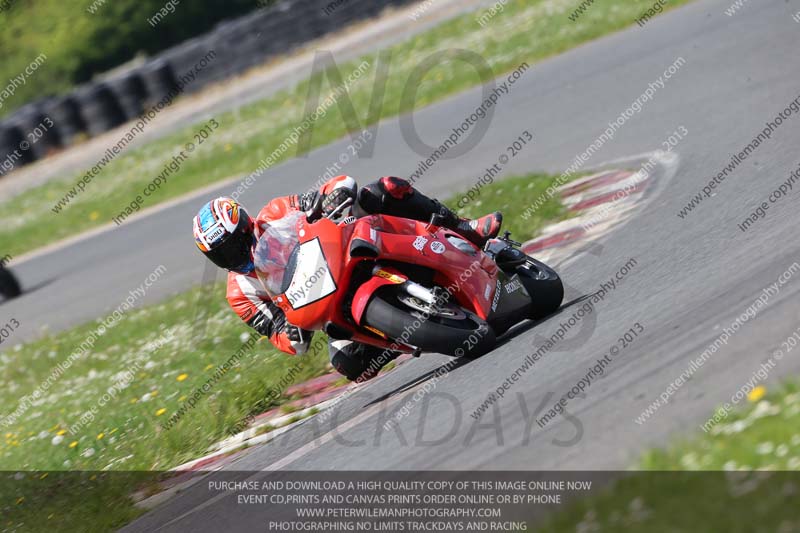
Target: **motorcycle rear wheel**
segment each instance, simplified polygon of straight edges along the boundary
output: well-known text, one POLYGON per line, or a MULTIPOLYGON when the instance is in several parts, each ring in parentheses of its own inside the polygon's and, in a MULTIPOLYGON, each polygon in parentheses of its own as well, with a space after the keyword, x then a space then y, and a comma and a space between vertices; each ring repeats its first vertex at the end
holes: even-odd
POLYGON ((490 351, 495 346, 496 340, 494 331, 484 320, 470 312, 451 303, 445 304, 439 308, 440 312, 431 312, 427 319, 419 307, 410 305, 407 295, 399 295, 397 289, 387 287, 376 294, 367 306, 364 316, 366 323, 384 333, 390 338, 419 348, 423 351, 461 357, 476 358, 490 351))

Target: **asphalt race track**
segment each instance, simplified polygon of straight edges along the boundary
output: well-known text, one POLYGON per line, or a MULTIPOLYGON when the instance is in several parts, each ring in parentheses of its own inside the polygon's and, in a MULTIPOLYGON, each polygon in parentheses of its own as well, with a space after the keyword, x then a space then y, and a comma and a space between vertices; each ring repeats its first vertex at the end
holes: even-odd
MULTIPOLYGON (((381 428, 388 415, 405 403, 446 357, 425 356, 364 387, 341 403, 322 426, 311 419, 272 444, 251 448, 228 468, 244 470, 625 469, 646 446, 664 444, 674 435, 696 431, 716 406, 730 397, 798 326, 800 277, 791 280, 648 421, 640 425, 633 421, 715 339, 800 257, 796 234, 800 216, 792 194, 770 207, 766 217, 744 233, 737 226, 800 165, 800 117, 793 115, 683 220, 676 214, 800 93, 800 26, 789 15, 800 7, 777 0, 749 3, 731 18, 724 14, 730 0, 700 1, 535 66, 503 97, 480 145, 458 159, 440 162, 416 183, 420 189, 438 196, 469 187, 524 129, 533 132, 537 141, 504 169, 506 175, 536 169, 560 172, 680 56, 686 62, 588 163, 587 167, 660 148, 666 137, 683 125, 689 133, 677 148, 680 160, 676 175, 651 198, 646 211, 602 241, 602 251, 571 258, 559 271, 570 288, 567 301, 592 293, 632 257, 638 264, 598 307, 594 318, 540 360, 477 423, 470 415, 578 306, 569 308, 533 328, 524 328, 492 353, 455 369, 437 384, 426 409, 421 401, 391 431, 381 428), (576 384, 615 341, 638 321, 646 330, 587 392, 585 398, 569 403, 568 413, 539 428, 532 419, 546 398, 549 406, 576 384)), ((102 315, 113 308, 161 262, 169 272, 142 300, 149 304, 201 281, 205 266, 190 237, 190 219, 203 199, 193 198, 161 212, 15 266, 26 287, 42 286, 4 307, 18 318, 29 338, 37 332, 30 325, 46 323, 55 330, 102 315)), ((131 531, 150 531, 172 521, 164 530, 218 531, 237 509, 189 490, 126 528, 131 531)), ((350 144, 347 139, 267 172, 243 199, 254 210, 270 198, 310 185, 350 144)), ((405 143, 396 118, 380 125, 374 158, 350 162, 343 170, 363 181, 382 174, 411 175, 420 159, 405 143)), ((480 88, 417 112, 415 119, 422 138, 438 145, 480 102, 480 88)), ((784 358, 767 381, 800 371, 800 362, 795 355, 784 358)), ((226 192, 231 188, 204 193, 203 198, 226 192)))

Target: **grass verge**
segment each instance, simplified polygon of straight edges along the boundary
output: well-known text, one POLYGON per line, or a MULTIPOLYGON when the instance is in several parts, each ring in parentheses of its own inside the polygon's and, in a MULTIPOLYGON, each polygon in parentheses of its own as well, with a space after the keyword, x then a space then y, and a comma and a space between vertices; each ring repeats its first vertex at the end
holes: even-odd
MULTIPOLYGON (((466 49, 480 54, 497 74, 514 69, 524 62, 531 64, 632 24, 652 4, 652 0, 598 0, 574 23, 568 17, 578 4, 573 0, 509 0, 500 12, 481 27, 474 13, 462 15, 390 48, 392 57, 382 110, 368 115, 378 57, 372 54, 338 66, 344 79, 366 60, 370 70, 349 86, 349 95, 362 126, 411 110, 411 105, 401 104, 401 95, 410 75, 421 61, 438 51, 448 49, 466 49)), ((203 125, 197 124, 121 155, 108 164, 68 206, 57 214, 50 210, 75 184, 86 171, 35 188, 0 204, 0 250, 15 256, 109 222, 126 209, 189 142, 197 142, 194 136, 203 125)), ((220 126, 168 176, 166 183, 136 208, 149 207, 238 173, 250 173, 281 144, 302 120, 309 83, 304 82, 289 90, 282 91, 268 98, 215 117, 220 126)), ((419 108, 480 83, 476 70, 459 60, 443 60, 430 70, 418 86, 415 108, 419 108)), ((347 134, 347 125, 337 107, 333 107, 315 123, 310 148, 324 145, 347 134)), ((293 147, 282 154, 279 161, 296 155, 293 147)), ((332 90, 326 77, 322 90, 323 97, 332 90)), ((674 0, 669 7, 681 5, 691 0, 674 0)))
MULTIPOLYGON (((83 531, 103 531, 124 523, 137 514, 129 498, 133 486, 154 482, 159 472, 202 455, 209 447, 242 426, 240 421, 290 400, 266 393, 288 375, 297 383, 326 372, 328 360, 325 338, 318 332, 311 354, 298 359, 280 354, 262 338, 209 391, 168 430, 163 427, 193 393, 248 340, 249 331, 227 307, 222 284, 210 288, 196 288, 151 307, 132 311, 97 341, 91 353, 77 359, 61 379, 20 417, 20 422, 3 428, 0 443, 0 508, 16 523, 33 530, 80 526, 83 531), (59 490, 62 484, 81 486, 81 498, 93 502, 87 506, 74 505, 70 495, 59 490), (85 423, 85 414, 97 407, 92 420, 85 423), (198 309, 203 309, 205 320, 198 317, 198 309), (98 524, 87 529, 82 525, 98 524)), ((0 381, 10 385, 0 390, 0 403, 6 412, 0 420, 18 407, 21 396, 31 395, 59 361, 63 361, 100 323, 95 322, 25 345, 19 345, 0 355, 0 381)), ((468 217, 500 209, 506 214, 505 223, 519 239, 528 239, 549 222, 563 219, 567 214, 557 199, 549 201, 526 223, 519 218, 529 204, 551 185, 557 176, 534 174, 494 182, 481 189, 481 196, 460 211, 468 217)), ((455 208, 460 195, 446 202, 455 208)))
MULTIPOLYGON (((547 189, 556 185, 557 176, 537 173, 521 176, 508 177, 481 188, 477 197, 472 202, 465 202, 463 195, 457 195, 444 203, 460 215, 472 219, 478 218, 493 211, 501 211, 504 216, 502 229, 511 232, 511 238, 517 241, 524 242, 536 236, 546 224, 560 221, 568 217, 568 212, 557 196, 551 197, 526 219, 521 218, 526 209, 540 198, 545 197, 547 189)), ((570 180, 581 178, 581 174, 570 177, 570 180)))
MULTIPOLYGON (((209 288, 196 288, 151 307, 131 311, 114 327, 98 338, 90 352, 76 359, 59 380, 29 406, 14 423, 6 426, 6 416, 0 417, 3 438, 0 442, 0 470, 165 470, 200 455, 249 415, 281 404, 281 398, 267 398, 266 391, 285 376, 297 374, 298 382, 325 372, 328 361, 326 345, 317 338, 310 356, 297 359, 281 355, 264 339, 259 340, 199 398, 195 408, 188 409, 170 428, 169 420, 196 390, 202 387, 250 338, 251 332, 228 308, 222 283, 209 288), (205 321, 195 311, 202 306, 208 314, 205 321)), ((29 344, 17 346, 1 355, 0 380, 9 385, 0 390, 0 401, 7 415, 16 410, 23 396, 32 395, 59 362, 64 361, 101 323, 95 322, 29 344)))
POLYGON ((542 530, 550 532, 583 531, 627 531, 656 532, 689 531, 786 531, 800 531, 800 489, 797 472, 800 468, 800 381, 795 380, 766 395, 763 387, 757 387, 748 396, 751 405, 744 409, 732 412, 707 432, 677 441, 669 447, 645 453, 636 467, 642 471, 630 474, 619 480, 608 490, 574 503, 552 518, 542 530))

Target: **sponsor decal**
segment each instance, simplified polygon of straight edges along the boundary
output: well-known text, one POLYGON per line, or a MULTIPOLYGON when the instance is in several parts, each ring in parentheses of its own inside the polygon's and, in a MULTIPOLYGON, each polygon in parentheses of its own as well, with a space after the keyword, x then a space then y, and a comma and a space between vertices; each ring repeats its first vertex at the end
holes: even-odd
POLYGON ((505 285, 506 292, 510 294, 522 288, 522 286, 519 280, 518 279, 514 279, 505 285))
POLYGON ((428 239, 424 237, 420 236, 418 237, 417 237, 413 243, 413 247, 419 251, 423 251, 425 247, 425 246, 428 242, 428 239))
POLYGON ((370 231, 370 238, 373 242, 377 242, 377 232, 375 228, 371 226, 370 231))
POLYGON ((401 284, 405 282, 405 279, 399 276, 389 272, 382 270, 378 270, 375 274, 378 276, 388 280, 396 284, 401 284))
POLYGON ((501 282, 497 279, 495 293, 491 307, 492 311, 496 311, 497 307, 499 303, 501 292, 501 282))
POLYGON ((214 243, 218 239, 224 235, 224 231, 222 227, 218 226, 208 234, 206 238, 207 242, 214 243))
POLYGON ((363 327, 368 330, 385 339, 389 338, 386 334, 376 328, 372 327, 368 325, 364 325, 363 327))
POLYGON ((491 285, 487 285, 485 289, 484 295, 484 299, 489 300, 489 296, 491 292, 491 285))
POLYGON ((430 247, 431 251, 437 254, 442 254, 445 252, 446 248, 445 246, 442 242, 438 241, 434 241, 430 243, 430 247))

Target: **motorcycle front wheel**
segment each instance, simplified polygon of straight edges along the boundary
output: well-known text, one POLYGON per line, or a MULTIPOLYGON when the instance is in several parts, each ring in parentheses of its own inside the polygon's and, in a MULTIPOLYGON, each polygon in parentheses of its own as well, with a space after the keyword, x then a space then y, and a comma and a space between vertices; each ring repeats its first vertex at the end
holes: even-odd
POLYGON ((368 325, 381 331, 390 338, 419 348, 423 351, 461 357, 476 358, 490 351, 495 345, 495 334, 491 327, 479 317, 453 303, 446 303, 435 308, 395 288, 387 287, 376 294, 367 306, 364 316, 368 325))
POLYGON ((528 318, 536 320, 549 316, 558 310, 563 300, 564 293, 563 284, 559 276, 552 268, 528 255, 524 263, 516 267, 515 271, 518 275, 532 299, 532 303, 528 318))

